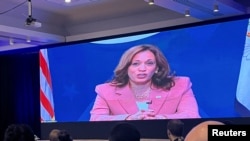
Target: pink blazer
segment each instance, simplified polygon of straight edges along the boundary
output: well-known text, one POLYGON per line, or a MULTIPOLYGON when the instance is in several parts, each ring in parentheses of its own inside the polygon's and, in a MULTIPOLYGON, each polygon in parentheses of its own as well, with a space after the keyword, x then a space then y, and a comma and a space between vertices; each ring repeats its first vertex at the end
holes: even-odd
MULTIPOLYGON (((175 86, 168 91, 160 89, 152 89, 150 94, 150 98, 152 102, 149 106, 149 110, 150 109, 154 110, 157 114, 163 115, 169 119, 180 118, 178 119, 189 118, 200 118, 198 110, 198 106, 195 97, 191 88, 192 84, 188 77, 175 77, 175 86)), ((92 110, 90 112, 91 115, 90 120, 91 121, 123 120, 131 114, 137 113, 139 109, 136 104, 136 100, 131 90, 127 84, 125 87, 119 88, 109 85, 109 83, 105 83, 103 84, 97 85, 95 90, 97 94, 92 110)))

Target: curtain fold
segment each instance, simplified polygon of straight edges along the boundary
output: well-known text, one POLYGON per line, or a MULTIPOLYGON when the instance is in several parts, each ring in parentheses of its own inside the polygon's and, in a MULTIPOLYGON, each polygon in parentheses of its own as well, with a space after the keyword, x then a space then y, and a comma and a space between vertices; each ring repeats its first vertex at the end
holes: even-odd
POLYGON ((0 113, 1 111, 0 118, 0 134, 1 140, 3 139, 4 131, 9 124, 16 123, 22 123, 29 124, 33 129, 36 135, 40 136, 40 111, 39 88, 39 56, 38 52, 32 52, 30 53, 6 54, 0 56, 0 113))

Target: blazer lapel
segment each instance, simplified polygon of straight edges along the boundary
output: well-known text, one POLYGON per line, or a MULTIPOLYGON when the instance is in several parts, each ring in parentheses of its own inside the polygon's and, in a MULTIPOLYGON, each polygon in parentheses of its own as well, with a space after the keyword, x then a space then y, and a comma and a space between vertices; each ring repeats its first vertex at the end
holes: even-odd
POLYGON ((137 107, 135 98, 130 88, 129 89, 129 85, 127 85, 121 88, 116 88, 116 94, 119 95, 118 100, 122 108, 129 114, 138 112, 138 107, 137 107))
POLYGON ((151 104, 149 105, 149 109, 151 109, 155 111, 155 113, 158 113, 161 108, 166 100, 169 94, 170 94, 168 90, 167 92, 160 89, 154 89, 152 90, 151 91, 150 97, 151 101, 151 104))

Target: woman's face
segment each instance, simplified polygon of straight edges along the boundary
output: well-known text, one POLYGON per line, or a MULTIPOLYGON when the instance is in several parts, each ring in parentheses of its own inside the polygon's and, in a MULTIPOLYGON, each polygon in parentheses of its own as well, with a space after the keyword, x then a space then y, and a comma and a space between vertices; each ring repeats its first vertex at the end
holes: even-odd
POLYGON ((151 79, 157 68, 156 63, 156 59, 154 55, 151 51, 147 50, 146 51, 140 52, 133 57, 131 65, 128 68, 128 74, 130 81, 131 82, 135 84, 142 85, 142 84, 146 84, 151 81, 151 79))

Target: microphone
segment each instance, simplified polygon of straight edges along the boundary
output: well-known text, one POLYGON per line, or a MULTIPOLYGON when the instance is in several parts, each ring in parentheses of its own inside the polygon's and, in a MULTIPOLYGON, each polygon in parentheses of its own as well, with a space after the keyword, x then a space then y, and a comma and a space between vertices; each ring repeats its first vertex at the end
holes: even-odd
POLYGON ((147 104, 152 104, 152 100, 150 100, 145 103, 147 104))

